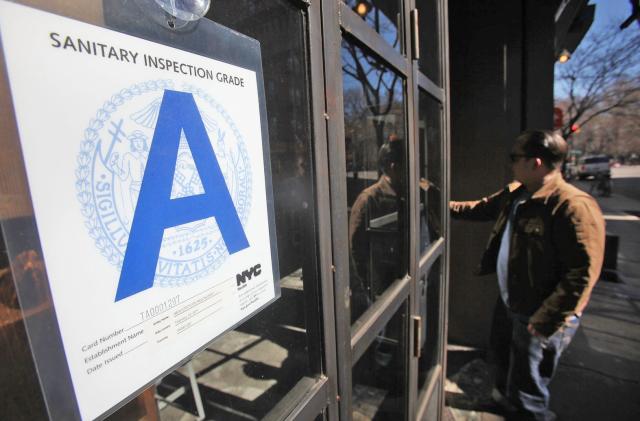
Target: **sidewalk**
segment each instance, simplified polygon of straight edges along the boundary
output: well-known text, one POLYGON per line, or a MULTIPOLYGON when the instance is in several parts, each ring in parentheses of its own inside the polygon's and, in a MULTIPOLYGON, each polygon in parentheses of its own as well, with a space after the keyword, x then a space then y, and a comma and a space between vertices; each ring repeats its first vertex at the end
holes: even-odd
MULTIPOLYGON (((567 351, 562 356, 557 373, 551 385, 551 407, 561 421, 599 421, 603 420, 628 421, 640 420, 640 217, 640 201, 615 194, 608 198, 597 198, 607 221, 607 234, 619 237, 617 268, 618 282, 599 281, 595 288, 589 305, 584 314, 581 326, 567 351)), ((467 362, 457 372, 449 377, 447 384, 447 405, 444 420, 469 421, 487 421, 502 420, 491 405, 490 386, 484 386, 485 381, 491 383, 481 350, 451 349, 449 355, 467 356, 467 362), (468 384, 476 384, 476 388, 469 388, 468 384)))

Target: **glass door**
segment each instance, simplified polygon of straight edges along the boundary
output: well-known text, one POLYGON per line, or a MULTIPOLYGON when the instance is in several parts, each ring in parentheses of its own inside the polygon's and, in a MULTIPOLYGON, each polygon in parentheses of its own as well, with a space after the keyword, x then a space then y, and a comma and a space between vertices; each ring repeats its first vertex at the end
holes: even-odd
POLYGON ((336 305, 336 329, 340 419, 368 420, 413 419, 424 415, 427 407, 437 415, 442 402, 441 383, 444 362, 443 344, 446 284, 446 220, 444 205, 447 199, 445 152, 446 114, 443 61, 443 9, 439 1, 421 2, 393 0, 323 2, 326 98, 331 194, 333 256, 336 305), (419 26, 426 26, 428 35, 420 36, 419 26))
POLYGON ((415 240, 412 235, 411 200, 413 140, 410 115, 412 96, 411 63, 407 53, 407 4, 401 0, 349 1, 326 2, 323 10, 325 22, 326 77, 333 246, 334 250, 336 313, 336 331, 339 377, 340 419, 411 419, 409 404, 410 386, 408 381, 411 335, 409 324, 411 310, 411 263, 415 257, 411 245, 415 240))
POLYGON ((440 419, 444 401, 444 382, 446 366, 446 332, 448 265, 448 214, 449 182, 448 122, 447 35, 446 0, 415 0, 412 12, 412 22, 414 34, 413 52, 415 81, 414 98, 416 121, 414 128, 416 136, 418 169, 416 174, 419 179, 417 188, 419 221, 418 262, 414 316, 418 322, 416 347, 417 375, 413 383, 416 387, 416 419, 440 419))

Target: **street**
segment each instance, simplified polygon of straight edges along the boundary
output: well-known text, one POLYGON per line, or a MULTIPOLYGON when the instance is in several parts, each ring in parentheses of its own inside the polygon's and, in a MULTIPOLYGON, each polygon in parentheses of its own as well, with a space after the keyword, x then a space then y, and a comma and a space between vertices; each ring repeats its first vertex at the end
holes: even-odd
MULTIPOLYGON (((640 217, 640 166, 627 166, 612 169, 612 197, 596 197, 603 211, 607 225, 607 236, 618 236, 619 244, 617 256, 617 282, 600 281, 596 286, 589 304, 583 316, 581 326, 572 343, 563 356, 556 376, 551 385, 552 407, 561 420, 636 420, 640 418, 640 310, 640 217)), ((573 182, 581 189, 589 191, 591 180, 573 182)))
MULTIPOLYGON (((612 175, 612 186, 613 193, 635 200, 640 200, 640 165, 634 166, 623 166, 611 169, 612 175)), ((573 184, 582 189, 588 192, 590 189, 591 180, 580 181, 574 180, 573 184)))

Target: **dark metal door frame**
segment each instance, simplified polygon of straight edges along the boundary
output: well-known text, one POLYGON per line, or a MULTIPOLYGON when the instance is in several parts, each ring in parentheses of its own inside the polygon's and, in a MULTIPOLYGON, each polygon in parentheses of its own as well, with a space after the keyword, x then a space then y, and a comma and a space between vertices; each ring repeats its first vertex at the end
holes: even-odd
MULTIPOLYGON (((322 1, 325 104, 324 116, 326 124, 330 207, 333 279, 335 304, 335 336, 337 380, 337 410, 340 419, 347 420, 352 417, 352 367, 374 339, 377 333, 390 319, 403 302, 409 300, 410 315, 419 315, 417 297, 417 279, 430 271, 433 263, 441 256, 443 272, 443 287, 440 292, 441 307, 439 329, 441 348, 439 352, 441 362, 422 391, 417 390, 417 378, 418 358, 413 354, 414 329, 409 329, 408 336, 408 415, 411 420, 425 417, 428 402, 437 384, 443 385, 447 305, 448 243, 449 157, 448 69, 447 65, 448 49, 446 0, 439 0, 439 31, 441 39, 442 88, 419 71, 417 61, 411 57, 414 38, 409 24, 412 11, 419 2, 415 0, 404 0, 402 10, 403 22, 401 35, 406 54, 396 51, 341 0, 322 1), (345 152, 345 139, 341 45, 343 37, 356 43, 374 54, 401 75, 406 82, 406 98, 408 150, 409 192, 410 215, 409 222, 409 259, 408 274, 391 285, 383 295, 351 326, 349 308, 349 249, 347 232, 348 216, 343 205, 347 202, 345 152), (421 88, 443 105, 442 167, 443 187, 442 209, 443 221, 443 236, 420 256, 418 241, 420 226, 418 188, 419 172, 418 163, 418 93, 421 88)), ((443 393, 440 393, 439 406, 444 405, 443 393)))

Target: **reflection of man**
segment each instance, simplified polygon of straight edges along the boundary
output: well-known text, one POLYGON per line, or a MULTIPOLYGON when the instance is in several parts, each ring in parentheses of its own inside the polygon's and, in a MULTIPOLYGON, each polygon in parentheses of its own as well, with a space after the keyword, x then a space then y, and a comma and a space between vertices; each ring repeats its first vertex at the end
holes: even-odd
POLYGON ((130 143, 130 151, 123 156, 122 162, 118 162, 118 154, 114 154, 109 166, 118 176, 123 182, 123 184, 128 182, 128 188, 123 188, 124 192, 124 200, 127 213, 125 214, 132 217, 141 187, 147 159, 148 148, 146 135, 140 131, 136 130, 129 135, 128 139, 130 143))
POLYGON ((396 137, 392 138, 381 146, 378 156, 378 163, 381 174, 378 181, 361 192, 356 199, 351 210, 349 225, 349 241, 352 265, 351 285, 352 295, 352 318, 357 318, 369 305, 372 298, 383 291, 388 284, 399 276, 399 249, 398 206, 401 199, 403 172, 403 148, 402 141, 396 137))
POLYGON ((492 220, 496 222, 480 265, 479 274, 497 273, 500 292, 492 329, 492 348, 498 364, 497 388, 504 393, 514 409, 508 415, 508 419, 552 420, 556 416, 548 410, 549 396, 548 384, 552 378, 560 356, 570 342, 578 327, 581 316, 602 267, 605 234, 602 214, 594 198, 563 181, 560 169, 567 151, 567 144, 560 136, 548 131, 526 131, 518 137, 510 155, 515 178, 519 183, 510 184, 502 191, 477 201, 450 203, 451 216, 479 221, 492 220))

